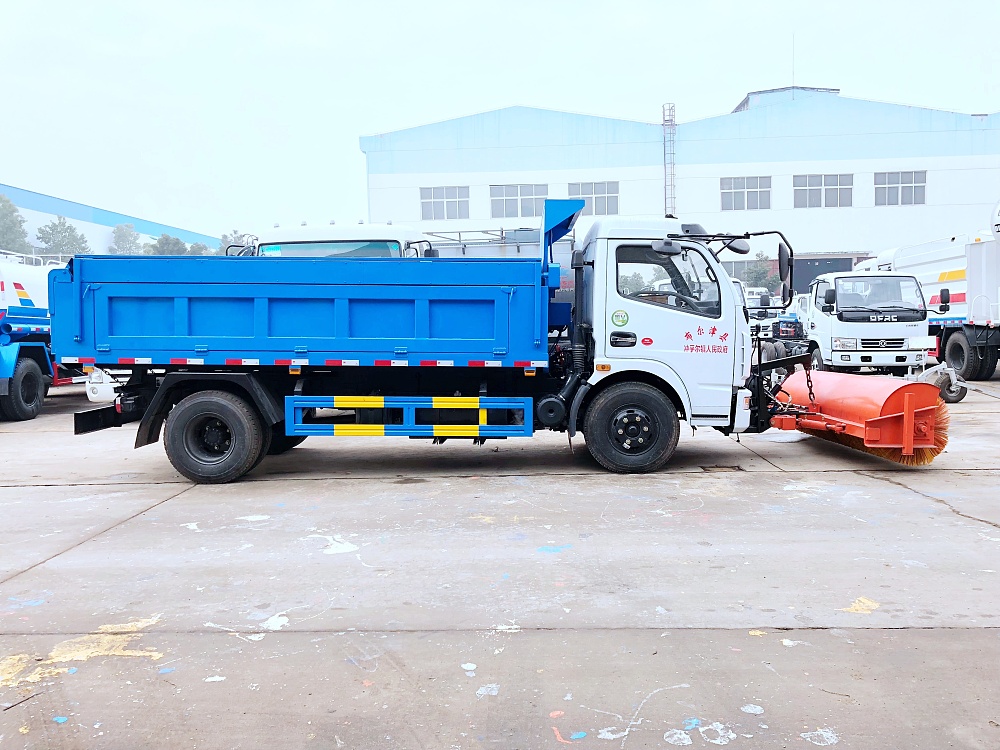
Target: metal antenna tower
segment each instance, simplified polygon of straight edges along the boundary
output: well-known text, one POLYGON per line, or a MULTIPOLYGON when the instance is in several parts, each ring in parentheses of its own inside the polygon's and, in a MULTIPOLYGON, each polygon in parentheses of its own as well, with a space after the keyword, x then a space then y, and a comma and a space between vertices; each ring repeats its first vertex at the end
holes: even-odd
POLYGON ((675 148, 676 132, 675 105, 671 103, 662 105, 664 189, 664 216, 674 216, 676 208, 675 177, 675 148))

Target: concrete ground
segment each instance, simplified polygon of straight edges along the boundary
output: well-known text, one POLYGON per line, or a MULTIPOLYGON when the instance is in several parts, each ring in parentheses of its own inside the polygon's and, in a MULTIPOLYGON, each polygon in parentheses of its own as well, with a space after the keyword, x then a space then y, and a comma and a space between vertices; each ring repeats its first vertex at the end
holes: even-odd
POLYGON ((192 486, 171 469, 159 444, 133 452, 131 428, 74 438, 70 414, 86 403, 79 391, 53 397, 39 420, 0 426, 0 748, 544 748, 785 747, 789 748, 1000 748, 1000 504, 998 500, 1000 379, 986 385, 995 397, 973 394, 953 408, 949 448, 929 467, 910 470, 795 433, 769 433, 736 441, 708 430, 685 431, 671 467, 655 476, 615 476, 597 469, 579 439, 572 455, 564 437, 436 447, 403 439, 312 439, 285 456, 268 459, 246 480, 229 486, 192 486))

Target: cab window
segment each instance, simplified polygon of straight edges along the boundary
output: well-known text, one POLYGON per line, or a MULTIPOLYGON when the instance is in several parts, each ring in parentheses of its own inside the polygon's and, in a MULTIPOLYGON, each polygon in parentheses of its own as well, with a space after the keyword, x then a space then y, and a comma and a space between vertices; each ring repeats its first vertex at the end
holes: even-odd
MULTIPOLYGON (((826 291, 832 288, 831 284, 827 282, 820 282, 815 285, 814 300, 814 305, 816 309, 822 312, 826 291)), ((826 312, 826 316, 832 313, 826 312)))
POLYGON ((660 255, 647 246, 622 246, 617 249, 617 291, 622 297, 651 305, 669 308, 696 315, 716 318, 721 316, 721 299, 719 283, 714 272, 700 251, 692 247, 685 248, 681 254, 673 256, 660 255))

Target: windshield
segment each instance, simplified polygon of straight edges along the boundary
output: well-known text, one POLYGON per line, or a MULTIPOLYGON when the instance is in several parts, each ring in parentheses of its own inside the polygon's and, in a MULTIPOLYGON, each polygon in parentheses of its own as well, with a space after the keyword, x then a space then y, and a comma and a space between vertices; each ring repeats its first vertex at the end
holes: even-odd
POLYGON ((836 280, 836 296, 838 309, 845 310, 864 308, 879 310, 925 310, 925 304, 919 285, 913 277, 866 277, 840 278, 836 280))
POLYGON ((401 257, 401 245, 400 241, 380 240, 364 241, 289 242, 265 244, 260 245, 260 255, 270 257, 280 256, 287 257, 401 257))

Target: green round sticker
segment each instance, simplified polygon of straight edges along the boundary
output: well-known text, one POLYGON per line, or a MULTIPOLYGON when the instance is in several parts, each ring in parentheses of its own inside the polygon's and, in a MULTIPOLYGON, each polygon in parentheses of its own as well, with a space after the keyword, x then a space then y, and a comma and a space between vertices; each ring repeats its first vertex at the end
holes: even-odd
POLYGON ((622 310, 617 310, 611 315, 611 320, 614 325, 618 327, 622 327, 628 324, 629 317, 626 311, 622 310))

